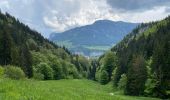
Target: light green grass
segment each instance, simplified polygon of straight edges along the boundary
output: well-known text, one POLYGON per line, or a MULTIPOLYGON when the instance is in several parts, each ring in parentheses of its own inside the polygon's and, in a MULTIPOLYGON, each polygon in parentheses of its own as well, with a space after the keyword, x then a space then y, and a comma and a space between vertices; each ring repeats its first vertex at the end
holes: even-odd
POLYGON ((69 80, 49 81, 44 81, 24 80, 18 81, 6 79, 1 79, 0 82, 0 100, 159 100, 157 99, 141 97, 134 97, 119 95, 118 94, 110 95, 109 93, 113 92, 111 85, 107 85, 105 86, 101 85, 96 82, 91 81, 87 80, 69 80))

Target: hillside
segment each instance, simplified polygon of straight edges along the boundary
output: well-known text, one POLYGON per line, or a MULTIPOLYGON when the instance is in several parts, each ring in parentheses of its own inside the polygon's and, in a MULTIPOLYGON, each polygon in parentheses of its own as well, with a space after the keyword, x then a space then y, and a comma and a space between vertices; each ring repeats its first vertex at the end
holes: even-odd
POLYGON ((106 75, 110 75, 110 71, 112 75, 112 71, 108 70, 108 66, 110 66, 109 68, 114 71, 113 76, 109 76, 109 78, 106 78, 103 76, 106 83, 108 79, 112 77, 114 81, 114 85, 118 87, 120 87, 119 85, 123 84, 122 82, 126 83, 123 86, 124 93, 128 95, 144 95, 157 97, 164 98, 169 98, 170 96, 169 92, 170 88, 170 34, 170 17, 168 17, 163 20, 155 22, 140 25, 129 34, 120 42, 111 49, 111 52, 106 53, 105 55, 101 56, 99 60, 100 66, 97 71, 97 75, 99 74, 103 75, 102 72, 106 75), (109 59, 113 59, 112 61, 113 65, 111 66, 111 63, 109 63, 109 59))
POLYGON ((87 65, 89 64, 85 58, 79 56, 73 55, 65 48, 58 47, 57 45, 53 43, 46 39, 42 36, 36 31, 31 29, 27 26, 22 23, 17 19, 7 13, 6 14, 0 13, 0 61, 0 65, 6 68, 6 66, 10 65, 20 67, 24 72, 28 78, 29 78, 35 77, 47 80, 52 79, 74 78, 78 78, 87 77, 90 65, 87 65), (84 61, 86 64, 83 64, 83 62, 84 61))
POLYGON ((24 80, 16 81, 7 79, 5 80, 1 80, 0 85, 1 85, 0 90, 0 99, 3 100, 12 100, 21 100, 19 99, 26 100, 30 100, 28 99, 35 100, 79 100, 160 100, 158 99, 143 97, 133 97, 121 95, 120 93, 113 92, 113 91, 110 84, 105 86, 101 85, 96 82, 91 81, 87 80, 69 80, 49 81, 42 81, 24 80))
POLYGON ((132 31, 138 24, 134 23, 123 22, 119 21, 117 22, 106 20, 101 20, 97 21, 91 25, 84 26, 76 28, 66 31, 62 33, 52 33, 49 39, 53 41, 59 45, 63 45, 73 52, 76 53, 84 54, 86 56, 93 56, 100 55, 107 50, 117 43, 128 33, 132 31))

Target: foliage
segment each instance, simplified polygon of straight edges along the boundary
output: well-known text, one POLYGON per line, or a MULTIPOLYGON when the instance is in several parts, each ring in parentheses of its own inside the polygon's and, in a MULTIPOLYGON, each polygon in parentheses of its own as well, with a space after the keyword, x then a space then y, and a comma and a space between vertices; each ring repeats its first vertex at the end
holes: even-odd
POLYGON ((100 75, 100 83, 103 85, 107 84, 109 80, 109 76, 108 78, 109 74, 107 73, 108 72, 103 70, 100 75))
MULTIPOLYGON (((35 66, 37 66, 41 63, 46 63, 49 67, 47 68, 48 72, 50 67, 54 72, 54 79, 58 79, 67 78, 69 77, 69 75, 74 78, 76 77, 76 78, 82 75, 84 71, 87 73, 86 78, 88 77, 90 64, 86 58, 80 57, 78 55, 79 59, 80 60, 76 61, 80 63, 77 66, 72 59, 76 56, 70 53, 67 48, 63 47, 59 47, 52 42, 46 39, 39 33, 34 30, 31 29, 12 16, 8 14, 9 13, 4 14, 0 12, 0 61, 0 65, 15 65, 20 67, 24 72, 28 78, 32 78, 34 73, 35 74, 34 70, 33 70, 35 66), (81 66, 81 71, 78 70, 79 66, 81 66)), ((35 76, 42 76, 40 75, 34 75, 35 76)), ((46 76, 43 77, 46 78, 46 76)))
POLYGON ((13 66, 7 65, 9 66, 5 66, 5 73, 4 71, 5 77, 17 80, 22 79, 26 78, 25 77, 25 75, 22 69, 18 67, 14 66, 13 66))
POLYGON ((132 68, 133 55, 142 55, 146 61, 151 61, 149 65, 146 66, 149 70, 147 78, 148 78, 146 90, 145 92, 153 89, 149 89, 150 87, 149 83, 150 84, 156 84, 156 86, 153 90, 151 94, 155 94, 153 96, 159 97, 162 98, 168 98, 168 96, 166 92, 170 90, 170 72, 169 74, 170 66, 170 39, 170 17, 168 17, 164 19, 164 20, 140 25, 129 34, 119 43, 111 49, 112 52, 116 52, 116 54, 118 58, 118 64, 116 73, 114 79, 114 85, 117 86, 122 74, 126 73, 128 78, 129 69, 130 71, 132 68), (154 77, 150 76, 154 75, 154 77))
POLYGON ((127 75, 127 82, 126 86, 125 93, 129 95, 142 95, 144 93, 145 83, 145 82, 147 78, 147 71, 146 67, 145 60, 142 56, 137 56, 135 57, 134 55, 131 65, 129 67, 127 75))
POLYGON ((40 80, 44 80, 44 75, 40 73, 35 72, 33 78, 33 79, 40 80))
POLYGON ((2 78, 4 74, 4 68, 0 66, 0 78, 2 78))
POLYGON ((120 79, 118 83, 118 89, 121 89, 119 90, 124 89, 126 88, 127 81, 127 77, 126 74, 122 74, 120 79))
POLYGON ((36 68, 37 71, 35 72, 41 73, 44 77, 45 80, 49 80, 53 79, 53 70, 52 69, 48 64, 44 63, 41 63, 36 66, 37 70, 36 68))

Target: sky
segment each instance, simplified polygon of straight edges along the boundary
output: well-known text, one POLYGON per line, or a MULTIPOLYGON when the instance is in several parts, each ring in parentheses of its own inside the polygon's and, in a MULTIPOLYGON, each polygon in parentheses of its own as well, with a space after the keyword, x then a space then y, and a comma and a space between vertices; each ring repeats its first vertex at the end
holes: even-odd
POLYGON ((22 22, 41 33, 44 36, 48 38, 50 34, 50 33, 55 32, 59 33, 70 29, 73 28, 77 27, 94 23, 97 20, 105 20, 122 21, 138 23, 145 22, 160 20, 170 15, 170 0, 0 0, 0 8, 3 13, 7 12, 19 19, 22 22))

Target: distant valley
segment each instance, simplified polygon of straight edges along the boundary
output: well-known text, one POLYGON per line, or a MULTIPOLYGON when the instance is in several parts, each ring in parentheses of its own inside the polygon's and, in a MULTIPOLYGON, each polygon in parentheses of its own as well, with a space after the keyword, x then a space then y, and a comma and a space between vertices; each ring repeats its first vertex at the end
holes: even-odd
POLYGON ((57 44, 61 46, 65 46, 67 48, 72 52, 77 54, 81 54, 85 56, 93 57, 102 55, 104 52, 108 50, 117 43, 122 40, 124 36, 125 36, 135 28, 138 24, 139 23, 131 23, 119 21, 101 20, 99 20, 94 23, 93 24, 75 28, 61 33, 52 33, 49 38, 51 40, 57 44))

